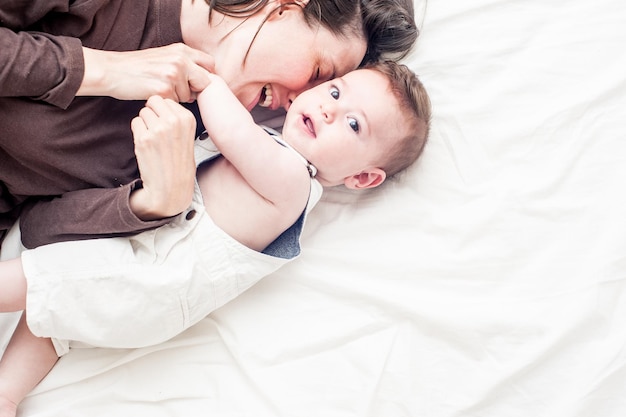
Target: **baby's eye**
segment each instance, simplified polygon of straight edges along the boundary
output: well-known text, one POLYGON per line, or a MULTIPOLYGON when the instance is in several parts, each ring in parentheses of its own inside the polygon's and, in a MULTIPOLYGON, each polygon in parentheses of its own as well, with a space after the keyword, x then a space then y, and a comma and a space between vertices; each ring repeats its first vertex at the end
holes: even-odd
POLYGON ((340 96, 340 94, 339 90, 335 87, 331 87, 329 91, 332 97, 336 100, 338 100, 340 96))
POLYGON ((357 120, 353 118, 349 117, 351 118, 348 118, 348 122, 352 130, 357 133, 360 131, 360 126, 357 120))

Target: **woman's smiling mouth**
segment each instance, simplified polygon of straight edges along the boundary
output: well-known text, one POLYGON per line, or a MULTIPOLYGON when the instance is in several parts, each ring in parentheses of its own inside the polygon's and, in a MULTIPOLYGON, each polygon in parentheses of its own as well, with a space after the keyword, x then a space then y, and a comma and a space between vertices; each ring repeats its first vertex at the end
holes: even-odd
POLYGON ((259 106, 264 107, 269 107, 272 105, 273 101, 273 96, 272 89, 270 84, 266 84, 262 89, 258 104, 259 106))

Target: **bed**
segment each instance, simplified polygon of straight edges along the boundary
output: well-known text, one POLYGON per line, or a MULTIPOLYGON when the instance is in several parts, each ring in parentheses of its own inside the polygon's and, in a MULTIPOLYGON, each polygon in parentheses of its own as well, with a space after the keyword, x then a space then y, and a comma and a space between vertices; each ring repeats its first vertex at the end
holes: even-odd
MULTIPOLYGON (((626 415, 626 53, 626 6, 622 0, 455 0, 430 0, 426 8, 415 2, 422 33, 415 51, 403 61, 418 73, 429 91, 434 108, 430 140, 420 161, 379 189, 359 194, 340 189, 330 189, 310 216, 304 232, 302 256, 174 339, 159 345, 135 350, 72 349, 22 404, 18 417, 124 416, 325 417, 539 417, 621 417, 626 415)), ((1 341, 5 343, 16 317, 4 314, 0 321, 1 341)), ((11 256, 11 248, 3 248, 3 257, 11 256)))

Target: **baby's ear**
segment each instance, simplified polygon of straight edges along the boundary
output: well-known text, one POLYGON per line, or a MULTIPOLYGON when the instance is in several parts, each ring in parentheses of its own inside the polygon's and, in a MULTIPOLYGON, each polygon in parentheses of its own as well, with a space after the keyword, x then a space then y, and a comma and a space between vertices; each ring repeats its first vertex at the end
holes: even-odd
POLYGON ((385 171, 379 168, 370 168, 365 170, 358 174, 348 177, 344 179, 344 184, 347 188, 352 189, 361 189, 374 188, 383 183, 386 178, 386 174, 385 171))

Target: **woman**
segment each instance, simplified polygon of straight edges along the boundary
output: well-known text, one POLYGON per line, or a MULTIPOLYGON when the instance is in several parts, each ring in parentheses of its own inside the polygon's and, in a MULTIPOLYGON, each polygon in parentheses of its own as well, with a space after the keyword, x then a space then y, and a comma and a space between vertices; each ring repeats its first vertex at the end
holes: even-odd
POLYGON ((12 0, 0 4, 0 60, 6 63, 0 76, 0 230, 10 227, 27 196, 65 195, 61 198, 25 211, 21 222, 23 239, 28 246, 95 235, 128 233, 154 228, 168 221, 161 218, 180 213, 190 202, 194 178, 190 175, 178 177, 177 173, 191 171, 180 167, 174 151, 165 158, 151 178, 161 178, 141 187, 129 124, 149 95, 156 94, 187 102, 206 85, 205 71, 210 68, 223 77, 239 99, 249 110, 260 102, 274 109, 285 106, 299 92, 357 67, 366 54, 370 60, 387 53, 407 54, 417 36, 411 0, 307 0, 295 2, 284 0, 214 1, 175 0, 167 1, 139 0, 131 2, 120 0, 36 0, 28 3, 12 0), (82 164, 53 168, 55 159, 68 153, 79 154, 82 164), (22 175, 26 167, 31 175, 22 175))

